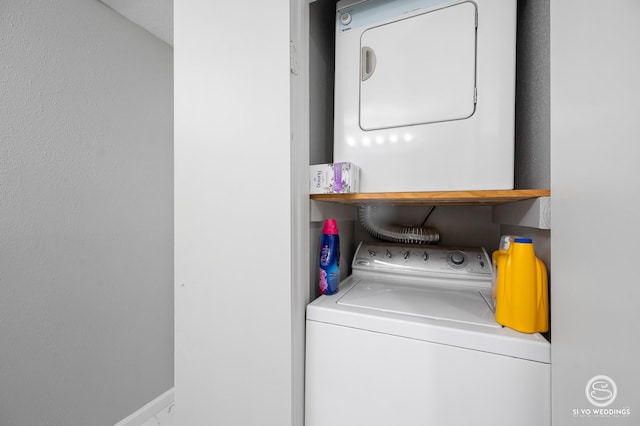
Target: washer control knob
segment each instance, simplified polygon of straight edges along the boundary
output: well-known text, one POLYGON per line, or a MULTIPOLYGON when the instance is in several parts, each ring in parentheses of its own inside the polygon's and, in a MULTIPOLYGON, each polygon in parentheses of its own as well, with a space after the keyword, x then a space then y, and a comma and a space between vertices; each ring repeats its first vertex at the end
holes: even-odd
POLYGON ((453 264, 457 266, 461 265, 464 263, 465 259, 464 254, 460 252, 455 252, 450 255, 450 259, 453 264))
POLYGON ((388 258, 392 258, 392 254, 388 249, 386 252, 386 257, 388 258))
POLYGON ((424 261, 427 261, 429 257, 428 253, 426 251, 424 252, 422 257, 424 261))
POLYGON ((351 23, 352 18, 349 12, 340 15, 340 20, 343 25, 347 25, 350 23, 351 23))
POLYGON ((405 259, 409 259, 410 255, 410 251, 406 250, 408 251, 405 251, 403 254, 403 258, 405 259))
POLYGON ((368 252, 370 256, 371 257, 375 257, 377 253, 376 252, 376 251, 369 249, 368 252))

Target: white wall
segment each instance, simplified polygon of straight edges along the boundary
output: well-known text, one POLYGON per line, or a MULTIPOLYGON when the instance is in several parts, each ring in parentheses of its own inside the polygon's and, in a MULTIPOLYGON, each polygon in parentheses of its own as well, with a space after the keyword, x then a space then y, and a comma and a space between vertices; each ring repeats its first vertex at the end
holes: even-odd
POLYGON ((293 377, 292 272, 293 267, 292 203, 296 202, 292 194, 289 47, 289 0, 270 1, 218 2, 203 0, 186 0, 174 3, 175 90, 175 248, 176 344, 175 397, 176 424, 192 426, 203 425, 287 426, 292 420, 293 377))
POLYGON ((640 120, 640 56, 637 49, 640 44, 640 3, 635 0, 622 0, 611 2, 573 0, 551 3, 551 180, 553 197, 551 254, 553 262, 551 298, 553 342, 552 351, 553 425, 636 425, 640 414, 640 369, 636 366, 640 355, 640 283, 638 277, 638 185, 640 181, 640 120), (607 409, 630 409, 631 417, 587 417, 586 412, 595 408, 587 399, 585 391, 588 381, 596 375, 608 375, 617 385, 618 397, 607 409))
POLYGON ((97 1, 78 0, 0 1, 0 278, 0 425, 111 425, 173 386, 172 281, 172 49, 97 1))

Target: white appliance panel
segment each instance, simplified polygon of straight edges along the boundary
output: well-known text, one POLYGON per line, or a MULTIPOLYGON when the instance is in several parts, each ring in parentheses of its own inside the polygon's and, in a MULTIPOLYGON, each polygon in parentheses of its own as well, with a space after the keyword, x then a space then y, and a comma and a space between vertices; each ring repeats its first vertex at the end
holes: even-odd
POLYGON ((305 426, 351 426, 356 425, 379 426, 399 425, 406 426, 422 426, 427 425, 450 426, 470 425, 479 426, 541 426, 550 424, 550 365, 451 346, 437 344, 319 322, 307 322, 307 354, 305 426))
POLYGON ((445 1, 423 0, 403 0, 393 1, 371 0, 353 5, 339 1, 336 22, 336 60, 334 124, 334 162, 352 162, 361 168, 361 192, 384 192, 507 189, 513 188, 514 160, 516 0, 445 1), (370 77, 362 82, 361 61, 364 46, 372 48, 376 64, 370 77), (471 10, 477 10, 477 29, 475 19, 471 10), (420 36, 411 35, 418 26, 420 36))
POLYGON ((466 2, 368 29, 361 35, 360 127, 364 130, 371 130, 468 118, 475 111, 475 53, 476 45, 475 32, 476 11, 474 3, 466 2), (402 49, 398 45, 398 40, 402 40, 402 49))
POLYGON ((483 326, 501 328, 495 321, 494 315, 486 300, 479 291, 472 289, 465 290, 418 286, 407 284, 394 284, 368 279, 359 279, 356 284, 347 291, 337 300, 337 304, 385 312, 389 312, 438 320, 459 322, 483 326))

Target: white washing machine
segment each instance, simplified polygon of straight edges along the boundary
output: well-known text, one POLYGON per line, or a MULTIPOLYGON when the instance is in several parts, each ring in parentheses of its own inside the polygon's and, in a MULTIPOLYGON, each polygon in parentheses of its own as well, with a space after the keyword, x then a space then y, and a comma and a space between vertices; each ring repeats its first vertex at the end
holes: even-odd
POLYGON ((335 49, 334 162, 352 162, 361 168, 360 191, 365 192, 384 192, 513 189, 514 161, 516 35, 516 0, 342 0, 337 3, 335 49))
POLYGON ((550 424, 550 343, 540 334, 523 334, 496 324, 490 302, 492 279, 490 258, 483 249, 455 248, 360 243, 353 261, 353 274, 341 283, 337 294, 320 297, 307 306, 305 426, 429 426, 514 426, 542 426, 550 424))

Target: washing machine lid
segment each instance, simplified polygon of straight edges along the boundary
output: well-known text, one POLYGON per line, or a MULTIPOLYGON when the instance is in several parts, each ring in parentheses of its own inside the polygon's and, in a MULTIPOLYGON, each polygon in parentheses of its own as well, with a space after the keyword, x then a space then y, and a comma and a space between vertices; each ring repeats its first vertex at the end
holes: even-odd
POLYGON ((363 131, 464 119, 474 115, 476 103, 476 44, 477 11, 475 3, 467 1, 438 8, 410 17, 400 16, 397 20, 369 28, 361 34, 360 125, 363 131))
POLYGON ((337 293, 332 295, 322 295, 307 306, 307 321, 315 321, 342 327, 348 327, 366 332, 380 333, 437 344, 441 344, 544 363, 551 363, 550 344, 540 333, 522 333, 497 324, 489 307, 478 289, 453 289, 439 286, 421 288, 404 280, 356 276, 352 275, 341 282, 337 293))
POLYGON ((361 278, 343 295, 336 301, 340 305, 349 306, 418 317, 457 322, 497 328, 502 327, 494 320, 494 314, 482 293, 476 289, 452 289, 441 287, 432 287, 397 283, 391 284, 387 282, 361 278))

